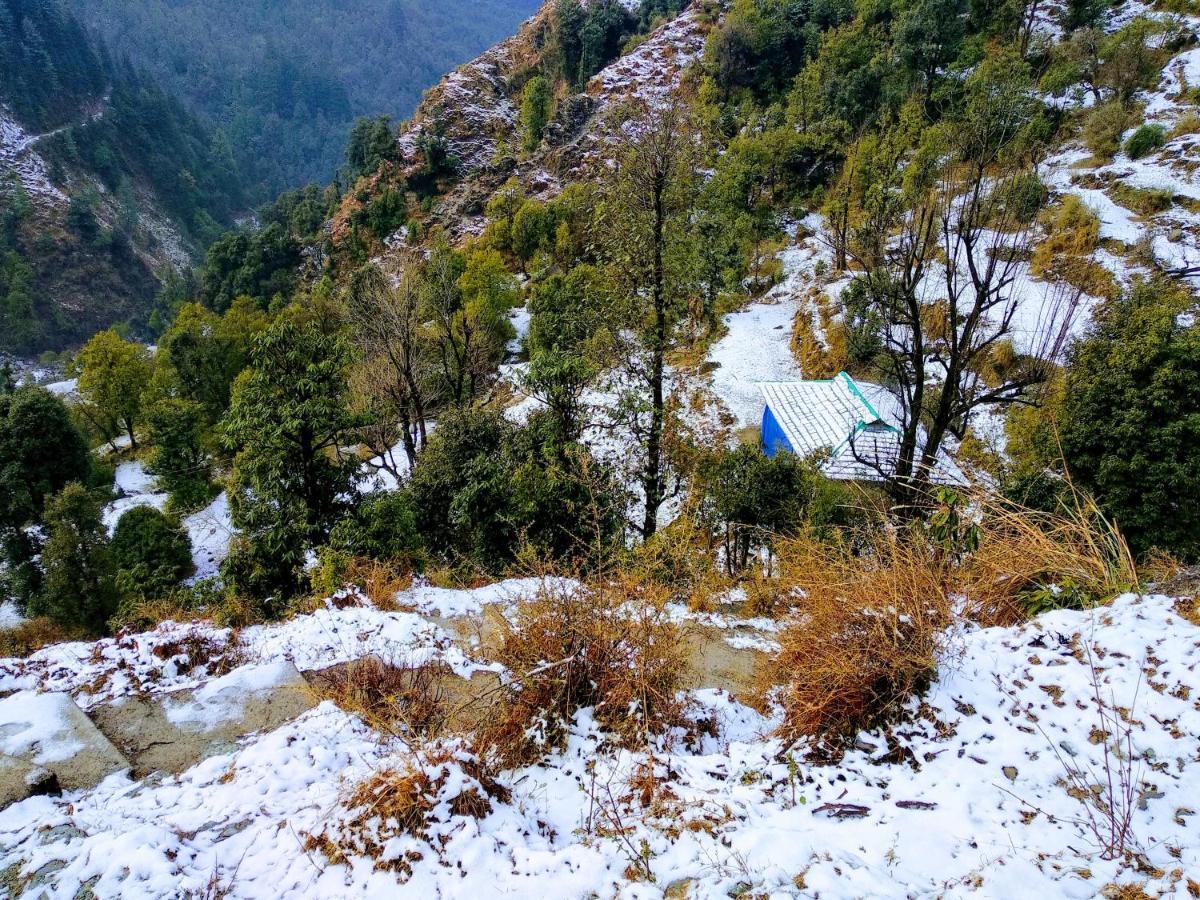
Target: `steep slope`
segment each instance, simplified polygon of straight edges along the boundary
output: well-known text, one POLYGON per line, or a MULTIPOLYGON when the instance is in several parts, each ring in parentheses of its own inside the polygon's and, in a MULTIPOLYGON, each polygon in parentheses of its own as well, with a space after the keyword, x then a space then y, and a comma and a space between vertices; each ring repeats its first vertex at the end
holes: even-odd
POLYGON ((24 0, 0 0, 0 59, 4 72, 0 93, 0 351, 31 353, 67 346, 114 322, 128 321, 137 329, 144 329, 162 277, 192 262, 202 246, 229 224, 244 202, 240 184, 227 157, 201 124, 152 81, 128 67, 115 64, 104 47, 92 41, 79 23, 55 4, 37 4, 24 0))
POLYGON ((398 143, 409 171, 422 166, 422 138, 433 133, 445 140, 447 153, 458 162, 456 184, 433 208, 434 220, 455 234, 472 233, 481 229, 483 205, 508 178, 516 176, 528 194, 546 199, 557 194, 566 182, 587 178, 588 167, 599 163, 609 128, 608 114, 626 101, 661 102, 679 88, 689 64, 701 55, 710 23, 694 5, 657 29, 629 53, 624 54, 589 79, 584 91, 561 99, 541 145, 531 153, 518 156, 515 145, 520 90, 543 49, 553 4, 548 4, 514 36, 451 73, 429 91, 398 143))

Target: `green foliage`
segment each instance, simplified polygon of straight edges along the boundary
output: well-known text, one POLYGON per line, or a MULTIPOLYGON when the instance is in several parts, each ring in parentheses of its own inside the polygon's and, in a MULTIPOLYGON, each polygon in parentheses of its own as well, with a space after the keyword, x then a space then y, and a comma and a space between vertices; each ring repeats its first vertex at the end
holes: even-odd
POLYGON ((424 552, 423 537, 417 526, 418 517, 412 496, 407 490, 374 494, 356 507, 352 515, 337 523, 330 536, 330 546, 353 557, 361 557, 386 562, 400 562, 413 569, 420 569, 424 552))
POLYGON ((123 432, 130 438, 131 447, 137 448, 135 428, 141 421, 142 394, 149 382, 151 374, 151 361, 148 351, 141 345, 124 339, 112 328, 94 336, 79 352, 77 358, 80 368, 78 387, 80 394, 95 413, 104 437, 110 439, 123 432))
POLYGON ((1069 31, 1074 31, 1078 29, 1095 27, 1100 25, 1105 11, 1110 5, 1106 0, 1067 0, 1062 15, 1062 26, 1069 31))
POLYGON ((1124 148, 1127 155, 1132 159, 1138 159, 1163 146, 1166 139, 1166 130, 1162 125, 1146 124, 1138 128, 1127 140, 1124 148))
POLYGON ((218 239, 209 247, 200 275, 201 285, 200 297, 205 305, 218 312, 226 311, 237 297, 247 296, 252 298, 264 309, 277 297, 289 300, 297 287, 297 272, 301 262, 299 242, 276 221, 259 229, 241 229, 229 232, 218 239))
POLYGON ((192 401, 201 407, 209 424, 214 424, 228 408, 233 381, 248 363, 253 340, 267 325, 269 320, 249 297, 239 297, 221 317, 198 304, 186 304, 181 307, 172 324, 159 342, 158 363, 168 368, 181 398, 192 401))
POLYGON ((523 147, 528 151, 535 150, 540 143, 546 126, 550 120, 552 113, 552 97, 549 84, 543 76, 537 75, 530 79, 524 88, 520 115, 523 147))
POLYGON ((255 340, 250 365, 235 382, 230 408, 221 425, 226 448, 235 453, 229 493, 233 523, 242 532, 223 571, 226 580, 248 596, 285 598, 302 589, 302 570, 306 551, 327 541, 332 526, 351 505, 359 462, 353 455, 342 455, 341 448, 354 443, 350 433, 357 423, 349 411, 345 374, 352 357, 343 335, 325 332, 318 320, 297 309, 286 313, 255 340))
POLYGON ((1089 150, 1101 157, 1112 157, 1120 147, 1120 139, 1125 130, 1137 121, 1119 102, 1111 101, 1096 106, 1089 110, 1084 119, 1082 138, 1089 150))
POLYGON ((1103 306, 1088 337, 1073 348, 1068 370, 1061 424, 1062 447, 1073 478, 1080 486, 1093 492, 1102 508, 1118 525, 1136 553, 1156 546, 1190 560, 1200 559, 1200 510, 1189 500, 1200 488, 1200 457, 1194 451, 1200 436, 1200 331, 1188 317, 1194 313, 1194 297, 1188 291, 1169 284, 1139 283, 1124 300, 1103 306))
POLYGON ((159 485, 169 493, 169 504, 172 511, 189 512, 200 508, 212 498, 215 490, 211 480, 211 464, 203 446, 205 421, 203 408, 195 401, 167 396, 153 404, 146 412, 152 450, 147 469, 157 476, 159 485))
POLYGON ((706 51, 706 62, 717 81, 726 90, 749 88, 763 98, 774 97, 787 88, 804 65, 817 51, 822 31, 848 21, 853 13, 853 4, 839 0, 736 0, 720 27, 712 32, 706 51))
POLYGON ((105 37, 117 58, 127 57, 151 70, 160 83, 184 99, 204 119, 221 129, 215 138, 230 166, 243 173, 252 204, 303 184, 328 182, 342 163, 346 137, 359 115, 385 110, 408 116, 420 100, 422 91, 454 67, 508 34, 538 6, 536 0, 452 0, 433 6, 414 0, 358 0, 351 9, 341 0, 217 0, 181 5, 173 0, 69 0, 76 14, 105 37))
POLYGON ((813 465, 791 454, 780 453, 768 458, 757 445, 744 445, 716 456, 707 478, 707 500, 720 527, 724 542, 726 568, 732 574, 743 570, 749 562, 751 551, 757 547, 770 547, 774 537, 793 533, 804 524, 807 510, 816 495, 818 481, 823 479, 813 465))
POLYGON ((40 549, 39 536, 26 530, 27 526, 41 524, 46 501, 70 483, 88 481, 92 470, 91 457, 85 439, 73 422, 63 402, 48 391, 34 387, 22 387, 14 392, 0 391, 0 562, 0 591, 25 603, 38 589, 41 582, 41 572, 34 560, 40 549))
POLYGON ((396 133, 389 116, 384 115, 376 118, 359 118, 351 129, 347 140, 345 176, 350 185, 361 176, 373 174, 385 161, 396 162, 399 158, 396 133))
POLYGON ((117 609, 118 593, 106 529, 101 518, 102 500, 78 483, 71 483, 47 502, 45 516, 47 538, 41 557, 44 579, 39 593, 29 600, 27 609, 31 616, 45 616, 66 628, 82 630, 91 633, 103 633, 117 609))
POLYGON ((525 545, 540 556, 560 559, 585 558, 609 548, 620 529, 619 495, 610 477, 580 444, 561 444, 542 416, 535 415, 524 428, 508 423, 498 412, 481 409, 466 409, 445 413, 413 471, 409 487, 418 529, 430 551, 451 562, 490 572, 502 571, 525 545))
POLYGON ((153 507, 138 506, 124 513, 118 521, 109 548, 112 562, 117 571, 116 584, 127 601, 142 601, 166 598, 194 569, 190 544, 186 533, 178 522, 153 507))

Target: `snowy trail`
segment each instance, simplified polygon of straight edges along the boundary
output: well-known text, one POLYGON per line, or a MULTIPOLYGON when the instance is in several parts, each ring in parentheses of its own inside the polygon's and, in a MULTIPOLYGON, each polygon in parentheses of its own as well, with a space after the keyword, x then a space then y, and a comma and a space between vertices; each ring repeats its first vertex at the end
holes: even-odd
MULTIPOLYGON (((716 366, 712 373, 712 390, 737 420, 738 427, 758 425, 762 410, 762 399, 757 386, 759 382, 797 380, 804 376, 791 350, 793 321, 800 308, 799 299, 816 280, 815 270, 818 262, 830 260, 828 253, 814 236, 796 243, 797 224, 793 223, 787 230, 791 244, 780 253, 784 278, 761 299, 725 316, 723 322, 728 332, 711 348, 707 361, 716 366)), ((812 234, 819 228, 819 216, 812 215, 801 224, 812 234)))

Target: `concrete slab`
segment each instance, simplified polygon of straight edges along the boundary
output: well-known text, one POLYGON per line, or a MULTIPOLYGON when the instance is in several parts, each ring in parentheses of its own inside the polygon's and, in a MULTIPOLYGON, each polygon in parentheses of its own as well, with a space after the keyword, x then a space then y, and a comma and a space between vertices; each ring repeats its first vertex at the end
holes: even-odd
POLYGON ((0 764, 0 807, 27 797, 47 781, 44 771, 51 772, 63 790, 92 787, 109 774, 129 767, 129 763, 74 702, 68 694, 22 691, 0 700, 0 754, 8 758, 0 764))
POLYGON ((238 739, 253 732, 275 729, 315 706, 318 701, 292 662, 282 662, 243 666, 195 690, 178 691, 166 695, 128 698, 90 710, 97 725, 131 761, 136 778, 155 772, 178 774, 207 757, 233 749, 238 739))

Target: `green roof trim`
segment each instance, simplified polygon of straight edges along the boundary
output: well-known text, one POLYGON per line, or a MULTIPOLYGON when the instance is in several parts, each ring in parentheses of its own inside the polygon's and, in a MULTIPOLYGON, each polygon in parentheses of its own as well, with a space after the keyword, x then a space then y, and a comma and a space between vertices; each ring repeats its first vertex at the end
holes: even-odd
MULTIPOLYGON (((882 418, 859 388, 850 375, 844 371, 840 371, 836 377, 843 379, 847 386, 866 408, 873 418, 871 422, 883 422, 882 418)), ((891 428, 891 426, 884 423, 887 427, 891 428)))

